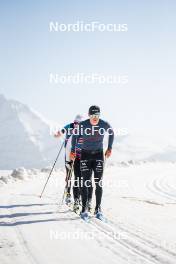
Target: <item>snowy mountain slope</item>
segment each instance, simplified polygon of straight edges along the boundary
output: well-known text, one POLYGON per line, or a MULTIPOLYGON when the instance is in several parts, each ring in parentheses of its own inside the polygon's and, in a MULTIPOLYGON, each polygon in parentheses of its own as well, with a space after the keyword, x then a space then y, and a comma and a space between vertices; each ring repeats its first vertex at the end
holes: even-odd
MULTIPOLYGON (((0 167, 2 169, 12 169, 20 166, 28 168, 40 168, 46 166, 52 165, 56 157, 61 144, 59 140, 50 135, 50 128, 51 122, 45 119, 39 114, 22 103, 12 100, 8 100, 2 95, 0 95, 0 122, 1 126, 0 133, 0 148, 1 152, 0 167)), ((129 135, 124 136, 116 136, 113 147, 113 151, 112 162, 145 161, 176 161, 176 138, 166 137, 165 138, 152 135, 129 135)), ((62 151, 62 158, 58 160, 57 166, 63 163, 64 159, 63 157, 64 153, 62 151)), ((107 143, 107 136, 105 141, 107 143)))
POLYGON ((7 100, 4 96, 0 95, 0 122, 1 126, 0 133, 0 147, 1 151, 0 168, 3 169, 10 169, 15 168, 19 166, 23 166, 27 168, 36 167, 36 168, 50 165, 56 157, 60 143, 50 135, 50 124, 44 120, 28 107, 23 104, 13 100, 7 100))
POLYGON ((175 162, 176 160, 176 138, 172 137, 162 137, 162 135, 159 139, 158 135, 142 135, 138 134, 140 135, 129 135, 115 138, 112 160, 115 162, 115 161, 122 162, 127 161, 125 162, 132 161, 161 161, 165 162, 170 161, 175 162))

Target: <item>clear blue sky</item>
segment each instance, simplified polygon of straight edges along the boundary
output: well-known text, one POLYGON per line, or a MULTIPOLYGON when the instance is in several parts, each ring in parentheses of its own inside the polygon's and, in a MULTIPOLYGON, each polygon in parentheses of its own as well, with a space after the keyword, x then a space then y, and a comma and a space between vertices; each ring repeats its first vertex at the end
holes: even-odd
POLYGON ((0 2, 0 29, 1 33, 0 50, 0 92, 8 98, 16 99, 34 108, 47 118, 63 123, 73 120, 74 115, 80 112, 85 113, 91 104, 99 104, 102 109, 102 116, 107 119, 116 127, 126 127, 129 131, 142 130, 148 133, 157 132, 163 133, 176 132, 175 116, 176 112, 176 82, 175 78, 176 60, 176 15, 176 1, 172 0, 126 1, 111 0, 105 1, 61 1, 47 0, 29 1, 8 0, 0 2), (69 72, 73 73, 80 72, 88 73, 95 72, 107 74, 129 74, 129 84, 121 87, 109 85, 51 85, 48 80, 50 72, 62 74, 69 72), (105 23, 128 24, 128 33, 99 32, 89 33, 49 33, 49 21, 57 21, 63 23, 74 23, 79 20, 85 22, 98 21, 105 23))

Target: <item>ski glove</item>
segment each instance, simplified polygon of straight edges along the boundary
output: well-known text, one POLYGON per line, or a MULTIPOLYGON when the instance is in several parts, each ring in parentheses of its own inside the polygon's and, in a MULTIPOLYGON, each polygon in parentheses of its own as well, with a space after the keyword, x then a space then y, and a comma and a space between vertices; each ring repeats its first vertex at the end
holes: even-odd
POLYGON ((109 158, 111 156, 112 150, 106 150, 105 155, 106 158, 109 158))
POLYGON ((58 132, 54 134, 54 137, 58 138, 62 136, 62 134, 59 130, 58 132))
POLYGON ((68 162, 70 161, 66 161, 65 163, 66 167, 70 170, 72 167, 72 161, 68 162))
POLYGON ((73 152, 70 152, 70 159, 71 161, 75 160, 76 156, 77 155, 73 152))

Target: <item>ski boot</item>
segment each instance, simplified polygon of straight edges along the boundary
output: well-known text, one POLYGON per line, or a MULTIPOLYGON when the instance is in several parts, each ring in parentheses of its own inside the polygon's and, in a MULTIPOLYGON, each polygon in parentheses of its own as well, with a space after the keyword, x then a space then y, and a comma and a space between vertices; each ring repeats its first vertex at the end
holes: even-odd
POLYGON ((72 194, 68 193, 66 195, 65 202, 67 206, 68 204, 68 207, 71 203, 71 195, 72 194))
POLYGON ((85 222, 89 222, 90 217, 88 213, 86 207, 85 209, 83 206, 82 211, 80 214, 81 219, 85 221, 85 222))
POLYGON ((95 210, 94 214, 96 218, 102 221, 104 221, 104 217, 102 211, 101 212, 101 207, 99 206, 100 207, 96 207, 95 210))

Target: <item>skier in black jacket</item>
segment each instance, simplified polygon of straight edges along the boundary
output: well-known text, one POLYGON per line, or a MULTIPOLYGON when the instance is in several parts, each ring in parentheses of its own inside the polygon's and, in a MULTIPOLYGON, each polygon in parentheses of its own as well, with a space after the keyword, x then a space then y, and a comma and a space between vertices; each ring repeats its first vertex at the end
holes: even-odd
POLYGON ((80 162, 81 166, 81 173, 83 181, 82 194, 82 209, 81 216, 84 220, 84 218, 88 217, 88 209, 89 203, 88 196, 92 174, 92 170, 94 173, 94 177, 96 188, 95 195, 96 193, 96 200, 95 215, 99 216, 100 214, 102 215, 101 209, 102 187, 102 179, 104 167, 103 139, 106 132, 109 134, 108 147, 105 153, 105 157, 109 158, 111 154, 114 137, 114 133, 112 128, 107 122, 100 119, 100 108, 94 105, 89 108, 89 119, 86 120, 80 123, 78 127, 74 130, 72 138, 72 144, 70 156, 71 160, 75 160, 75 151, 76 143, 81 136, 83 139, 81 154, 81 158, 80 162))

